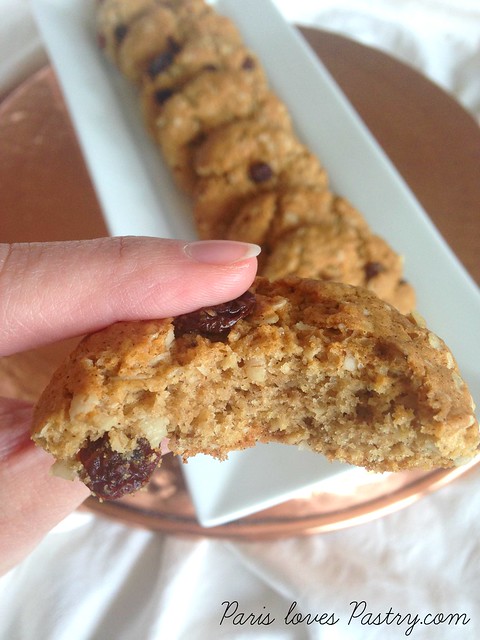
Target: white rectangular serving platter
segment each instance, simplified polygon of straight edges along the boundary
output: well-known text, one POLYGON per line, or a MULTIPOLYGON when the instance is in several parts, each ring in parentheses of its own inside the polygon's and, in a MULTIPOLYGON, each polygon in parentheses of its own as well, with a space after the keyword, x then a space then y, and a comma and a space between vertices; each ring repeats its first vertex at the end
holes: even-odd
MULTIPOLYGON (((270 0, 217 0, 216 9, 234 20, 248 45, 260 56, 273 88, 288 107, 300 137, 322 161, 329 174, 333 190, 349 199, 364 215, 375 231, 386 239, 405 259, 405 275, 416 287, 419 311, 427 320, 429 326, 449 344, 478 404, 480 400, 480 291, 443 240, 416 199, 322 64, 293 27, 287 24, 270 0)), ((147 235, 161 237, 195 238, 190 201, 175 188, 169 172, 144 129, 134 90, 106 60, 97 47, 94 23, 94 0, 30 0, 63 92, 111 235, 147 235)), ((282 445, 262 445, 230 455, 224 463, 199 455, 183 467, 199 522, 207 528, 251 514, 312 490, 333 489, 339 475, 355 484, 367 472, 338 463, 331 464, 318 454, 282 445)))

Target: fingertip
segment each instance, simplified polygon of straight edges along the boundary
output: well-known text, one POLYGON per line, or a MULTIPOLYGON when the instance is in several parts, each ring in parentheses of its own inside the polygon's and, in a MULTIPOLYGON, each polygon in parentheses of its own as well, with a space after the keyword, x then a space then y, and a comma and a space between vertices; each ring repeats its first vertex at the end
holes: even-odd
POLYGON ((164 282, 159 282, 157 290, 151 290, 151 297, 145 301, 145 306, 154 309, 157 305, 159 310, 143 314, 152 317, 170 317, 194 311, 202 307, 217 305, 235 299, 244 293, 252 284, 255 278, 257 269, 257 261, 255 257, 228 265, 194 265, 190 267, 179 269, 177 273, 168 280, 166 287, 164 282))
MULTIPOLYGON (((165 318, 195 310, 203 306, 219 304, 235 298, 244 293, 253 282, 257 268, 258 246, 241 242, 214 240, 192 242, 148 237, 118 237, 94 239, 89 241, 16 246, 4 285, 10 294, 9 305, 5 306, 6 330, 0 337, 0 354, 5 355, 53 341, 92 332, 120 320, 140 320, 165 318)), ((3 311, 0 297, 0 316, 3 311)))

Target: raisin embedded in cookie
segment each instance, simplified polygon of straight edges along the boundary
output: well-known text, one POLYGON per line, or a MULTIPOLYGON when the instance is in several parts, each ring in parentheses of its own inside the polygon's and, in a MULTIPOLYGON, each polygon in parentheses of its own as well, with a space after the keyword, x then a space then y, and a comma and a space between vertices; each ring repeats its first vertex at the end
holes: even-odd
POLYGON ((309 448, 328 457, 377 471, 393 471, 457 466, 468 461, 478 453, 479 431, 472 399, 450 351, 440 339, 409 316, 404 316, 367 290, 342 284, 292 278, 272 283, 259 277, 246 297, 176 319, 140 322, 121 322, 85 338, 55 374, 36 406, 32 439, 57 458, 56 471, 80 477, 100 498, 118 497, 143 485, 156 464, 161 440, 168 436, 170 450, 186 458, 202 452, 223 460, 230 451, 251 446, 257 442, 277 442, 309 448))
POLYGON ((156 68, 170 63, 181 46, 179 35, 178 20, 171 10, 161 5, 155 7, 132 23, 117 52, 117 64, 124 75, 133 83, 139 84, 144 73, 152 73, 156 68))
MULTIPOLYGON (((136 63, 141 59, 141 53, 147 50, 147 46, 142 47, 139 40, 143 36, 152 38, 154 29, 160 29, 155 38, 161 37, 163 32, 172 25, 172 21, 190 20, 212 10, 203 0, 104 0, 98 4, 96 17, 97 37, 99 45, 113 62, 117 63, 126 71, 129 78, 137 80, 137 72, 134 68, 136 63), (128 43, 127 52, 120 55, 118 54, 125 41, 128 43), (163 25, 159 17, 168 15, 171 16, 163 25), (126 59, 130 50, 134 56, 130 64, 126 59), (151 27, 147 26, 151 15, 151 27), (134 26, 137 21, 140 21, 138 25, 134 26), (161 11, 156 14, 156 9, 161 11), (120 64, 120 56, 123 60, 120 64)), ((155 46, 154 53, 158 52, 155 46)), ((159 41, 154 38, 154 42, 159 41)))

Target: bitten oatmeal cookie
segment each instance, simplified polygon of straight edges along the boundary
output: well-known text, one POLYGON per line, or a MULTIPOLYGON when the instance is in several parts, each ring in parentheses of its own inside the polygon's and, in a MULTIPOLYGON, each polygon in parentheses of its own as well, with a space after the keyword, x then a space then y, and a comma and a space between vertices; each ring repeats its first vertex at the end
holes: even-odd
POLYGON ((171 319, 117 324, 85 338, 56 373, 36 406, 32 439, 57 458, 57 471, 80 477, 100 498, 116 498, 145 484, 160 459, 160 442, 167 436, 171 450, 186 459, 201 452, 223 460, 230 451, 252 446, 256 442, 278 442, 310 448, 330 458, 380 471, 458 466, 476 455, 479 442, 478 423, 474 415, 472 398, 445 343, 410 316, 404 316, 369 291, 341 284, 291 278, 273 283, 259 277, 249 292, 232 302, 171 319))

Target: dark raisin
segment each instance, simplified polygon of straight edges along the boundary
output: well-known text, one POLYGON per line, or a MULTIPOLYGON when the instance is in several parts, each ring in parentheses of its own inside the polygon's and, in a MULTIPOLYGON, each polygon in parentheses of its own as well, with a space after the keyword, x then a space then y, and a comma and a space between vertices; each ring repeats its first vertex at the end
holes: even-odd
POLYGON ((189 143, 189 146, 193 148, 201 145, 207 138, 208 137, 206 131, 201 131, 203 132, 199 132, 189 143))
POLYGON ((119 45, 121 44, 127 34, 129 28, 125 25, 121 24, 115 28, 114 34, 115 42, 119 45))
POLYGON ((182 47, 181 46, 174 38, 170 36, 168 39, 168 48, 170 52, 174 54, 174 55, 179 53, 180 52, 182 47))
POLYGON ((154 94, 155 101, 158 105, 162 105, 163 104, 175 93, 173 89, 169 88, 164 88, 166 89, 161 89, 156 91, 154 94))
POLYGON ((108 436, 106 433, 103 437, 94 441, 90 441, 77 453, 77 458, 84 467, 84 474, 80 477, 90 490, 100 499, 113 500, 138 490, 147 483, 158 464, 161 456, 160 451, 156 451, 151 448, 149 442, 144 438, 138 440, 137 446, 130 454, 122 454, 112 450, 108 436))
POLYGON ((164 71, 172 64, 174 60, 174 53, 168 50, 154 57, 150 62, 147 68, 147 71, 150 77, 153 79, 159 74, 164 71))
POLYGON ((184 334, 189 333, 200 334, 212 340, 221 340, 225 338, 232 327, 241 319, 247 316, 252 312, 255 305, 255 295, 248 291, 235 300, 210 307, 206 307, 194 312, 182 315, 174 319, 175 336, 178 337, 184 334))
POLYGON ((379 262, 368 262, 365 266, 365 274, 367 281, 368 281, 375 277, 384 271, 385 271, 384 265, 379 262))
POLYGON ((255 60, 251 56, 247 56, 244 60, 242 64, 242 69, 247 70, 252 70, 254 69, 256 65, 255 60))
POLYGON ((174 60, 175 56, 181 49, 181 45, 173 38, 169 36, 167 49, 163 52, 159 54, 151 60, 147 68, 148 73, 152 79, 170 67, 174 60))
POLYGON ((252 181, 256 183, 261 183, 270 180, 273 176, 273 171, 269 164, 262 162, 255 162, 250 165, 249 170, 249 176, 252 181))

